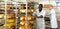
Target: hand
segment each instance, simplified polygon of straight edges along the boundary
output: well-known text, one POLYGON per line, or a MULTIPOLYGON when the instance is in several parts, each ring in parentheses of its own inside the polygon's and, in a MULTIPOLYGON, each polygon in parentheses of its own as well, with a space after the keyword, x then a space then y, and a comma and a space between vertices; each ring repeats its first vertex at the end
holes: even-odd
POLYGON ((40 18, 40 16, 38 16, 35 14, 36 19, 37 18, 40 18))
POLYGON ((42 18, 39 16, 37 16, 37 18, 42 18))
POLYGON ((37 18, 43 18, 42 14, 41 16, 37 16, 37 18))
POLYGON ((40 16, 38 16, 35 14, 36 19, 37 18, 40 18, 40 16))
POLYGON ((36 17, 37 17, 36 13, 35 16, 36 17))

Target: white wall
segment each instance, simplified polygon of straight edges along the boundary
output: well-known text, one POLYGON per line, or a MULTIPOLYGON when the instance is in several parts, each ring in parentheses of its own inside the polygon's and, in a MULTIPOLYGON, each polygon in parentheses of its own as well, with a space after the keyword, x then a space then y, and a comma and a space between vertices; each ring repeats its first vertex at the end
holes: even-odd
POLYGON ((30 1, 38 2, 43 1, 59 1, 57 0, 27 0, 30 1))

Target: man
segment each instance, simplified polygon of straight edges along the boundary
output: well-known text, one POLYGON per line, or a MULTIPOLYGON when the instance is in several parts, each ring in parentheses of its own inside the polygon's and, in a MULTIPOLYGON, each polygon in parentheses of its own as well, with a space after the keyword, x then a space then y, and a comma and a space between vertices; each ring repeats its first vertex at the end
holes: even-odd
POLYGON ((46 14, 46 12, 43 8, 43 5, 41 4, 39 4, 39 6, 37 10, 33 13, 33 17, 34 15, 36 17, 37 29, 45 29, 45 23, 44 18, 46 14))
MULTIPOLYGON (((54 10, 52 5, 47 5, 49 7, 45 7, 48 8, 50 11, 49 15, 50 13, 50 17, 51 29, 58 29, 58 26, 56 14, 55 10, 54 10)), ((45 5, 45 6, 46 6, 46 5, 45 5)))

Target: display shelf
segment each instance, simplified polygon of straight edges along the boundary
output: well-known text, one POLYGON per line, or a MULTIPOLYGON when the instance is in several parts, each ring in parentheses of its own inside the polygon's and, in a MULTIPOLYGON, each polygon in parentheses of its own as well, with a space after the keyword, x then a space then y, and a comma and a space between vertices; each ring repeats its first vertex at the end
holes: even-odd
MULTIPOLYGON (((22 14, 26 14, 26 10, 26 9, 21 9, 20 12, 22 14)), ((34 12, 34 10, 32 9, 28 9, 30 10, 27 10, 27 13, 30 14, 34 12)))
POLYGON ((2 13, 4 14, 4 17, 3 18, 5 20, 5 24, 3 26, 9 29, 13 29, 14 27, 15 29, 27 29, 28 28, 28 29, 32 29, 34 27, 34 17, 33 16, 31 16, 34 11, 34 9, 32 9, 30 6, 33 6, 33 5, 28 5, 28 2, 16 2, 16 1, 7 1, 7 3, 5 4, 6 3, 1 1, 1 3, 0 3, 0 12, 1 12, 0 16, 2 13), (13 3, 15 3, 14 5, 13 3), (5 19, 4 18, 5 18, 5 19))
POLYGON ((1 12, 0 14, 4 14, 4 12, 1 12))
POLYGON ((1 5, 4 5, 6 3, 4 2, 0 2, 1 5))
POLYGON ((2 7, 2 9, 6 7, 2 6, 0 6, 1 9, 2 7))
MULTIPOLYGON (((28 29, 31 29, 34 28, 35 25, 34 17, 33 16, 31 16, 34 11, 34 9, 30 8, 30 6, 28 6, 28 4, 25 3, 22 3, 17 5, 21 5, 21 7, 20 7, 20 25, 21 25, 20 27, 22 28, 27 29, 28 28, 28 29), (27 8, 27 18, 26 18, 26 8, 27 8), (25 20, 26 22, 24 23, 25 20), (26 26, 26 24, 28 25, 26 26), (22 25, 23 27, 21 27, 22 25), (25 28, 24 27, 25 26, 25 28), (26 27, 28 27, 26 28, 26 27), (27 5, 27 6, 26 5, 27 5), (28 22, 27 22, 28 21, 28 22)), ((33 5, 31 5, 32 7, 33 5)), ((20 28, 19 29, 20 29, 20 28)))
POLYGON ((0 5, 0 10, 2 8, 3 9, 6 7, 1 7, 0 5))
POLYGON ((4 1, 0 1, 0 29, 4 29, 4 26, 3 26, 5 23, 5 18, 4 20, 5 14, 5 3, 4 5, 5 2, 4 1))
POLYGON ((1 4, 0 2, 0 6, 5 6, 5 4, 1 4))
POLYGON ((16 22, 15 21, 14 19, 7 19, 7 22, 12 23, 16 22))
POLYGON ((26 2, 18 2, 18 4, 26 4, 26 2))
POLYGON ((16 16, 14 15, 16 15, 14 10, 16 10, 16 6, 15 9, 12 7, 15 7, 13 6, 17 4, 12 4, 11 1, 10 2, 6 2, 8 3, 4 5, 7 5, 5 6, 6 8, 5 9, 6 13, 5 11, 6 15, 5 13, 6 17, 5 20, 6 18, 5 22, 7 22, 3 25, 6 26, 7 26, 8 29, 14 29, 16 25, 15 24, 16 20, 16 16))
MULTIPOLYGON (((35 18, 33 16, 29 16, 28 14, 28 20, 33 20, 35 18)), ((20 20, 26 20, 26 16, 22 16, 21 15, 20 20)))

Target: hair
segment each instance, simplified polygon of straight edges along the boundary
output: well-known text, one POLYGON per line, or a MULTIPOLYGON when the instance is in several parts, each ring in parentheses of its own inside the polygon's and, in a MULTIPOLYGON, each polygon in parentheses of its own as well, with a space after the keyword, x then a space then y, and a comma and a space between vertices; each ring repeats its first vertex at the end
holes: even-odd
POLYGON ((43 7, 43 4, 39 4, 39 6, 43 7))
POLYGON ((52 7, 53 7, 53 5, 49 5, 52 7))

